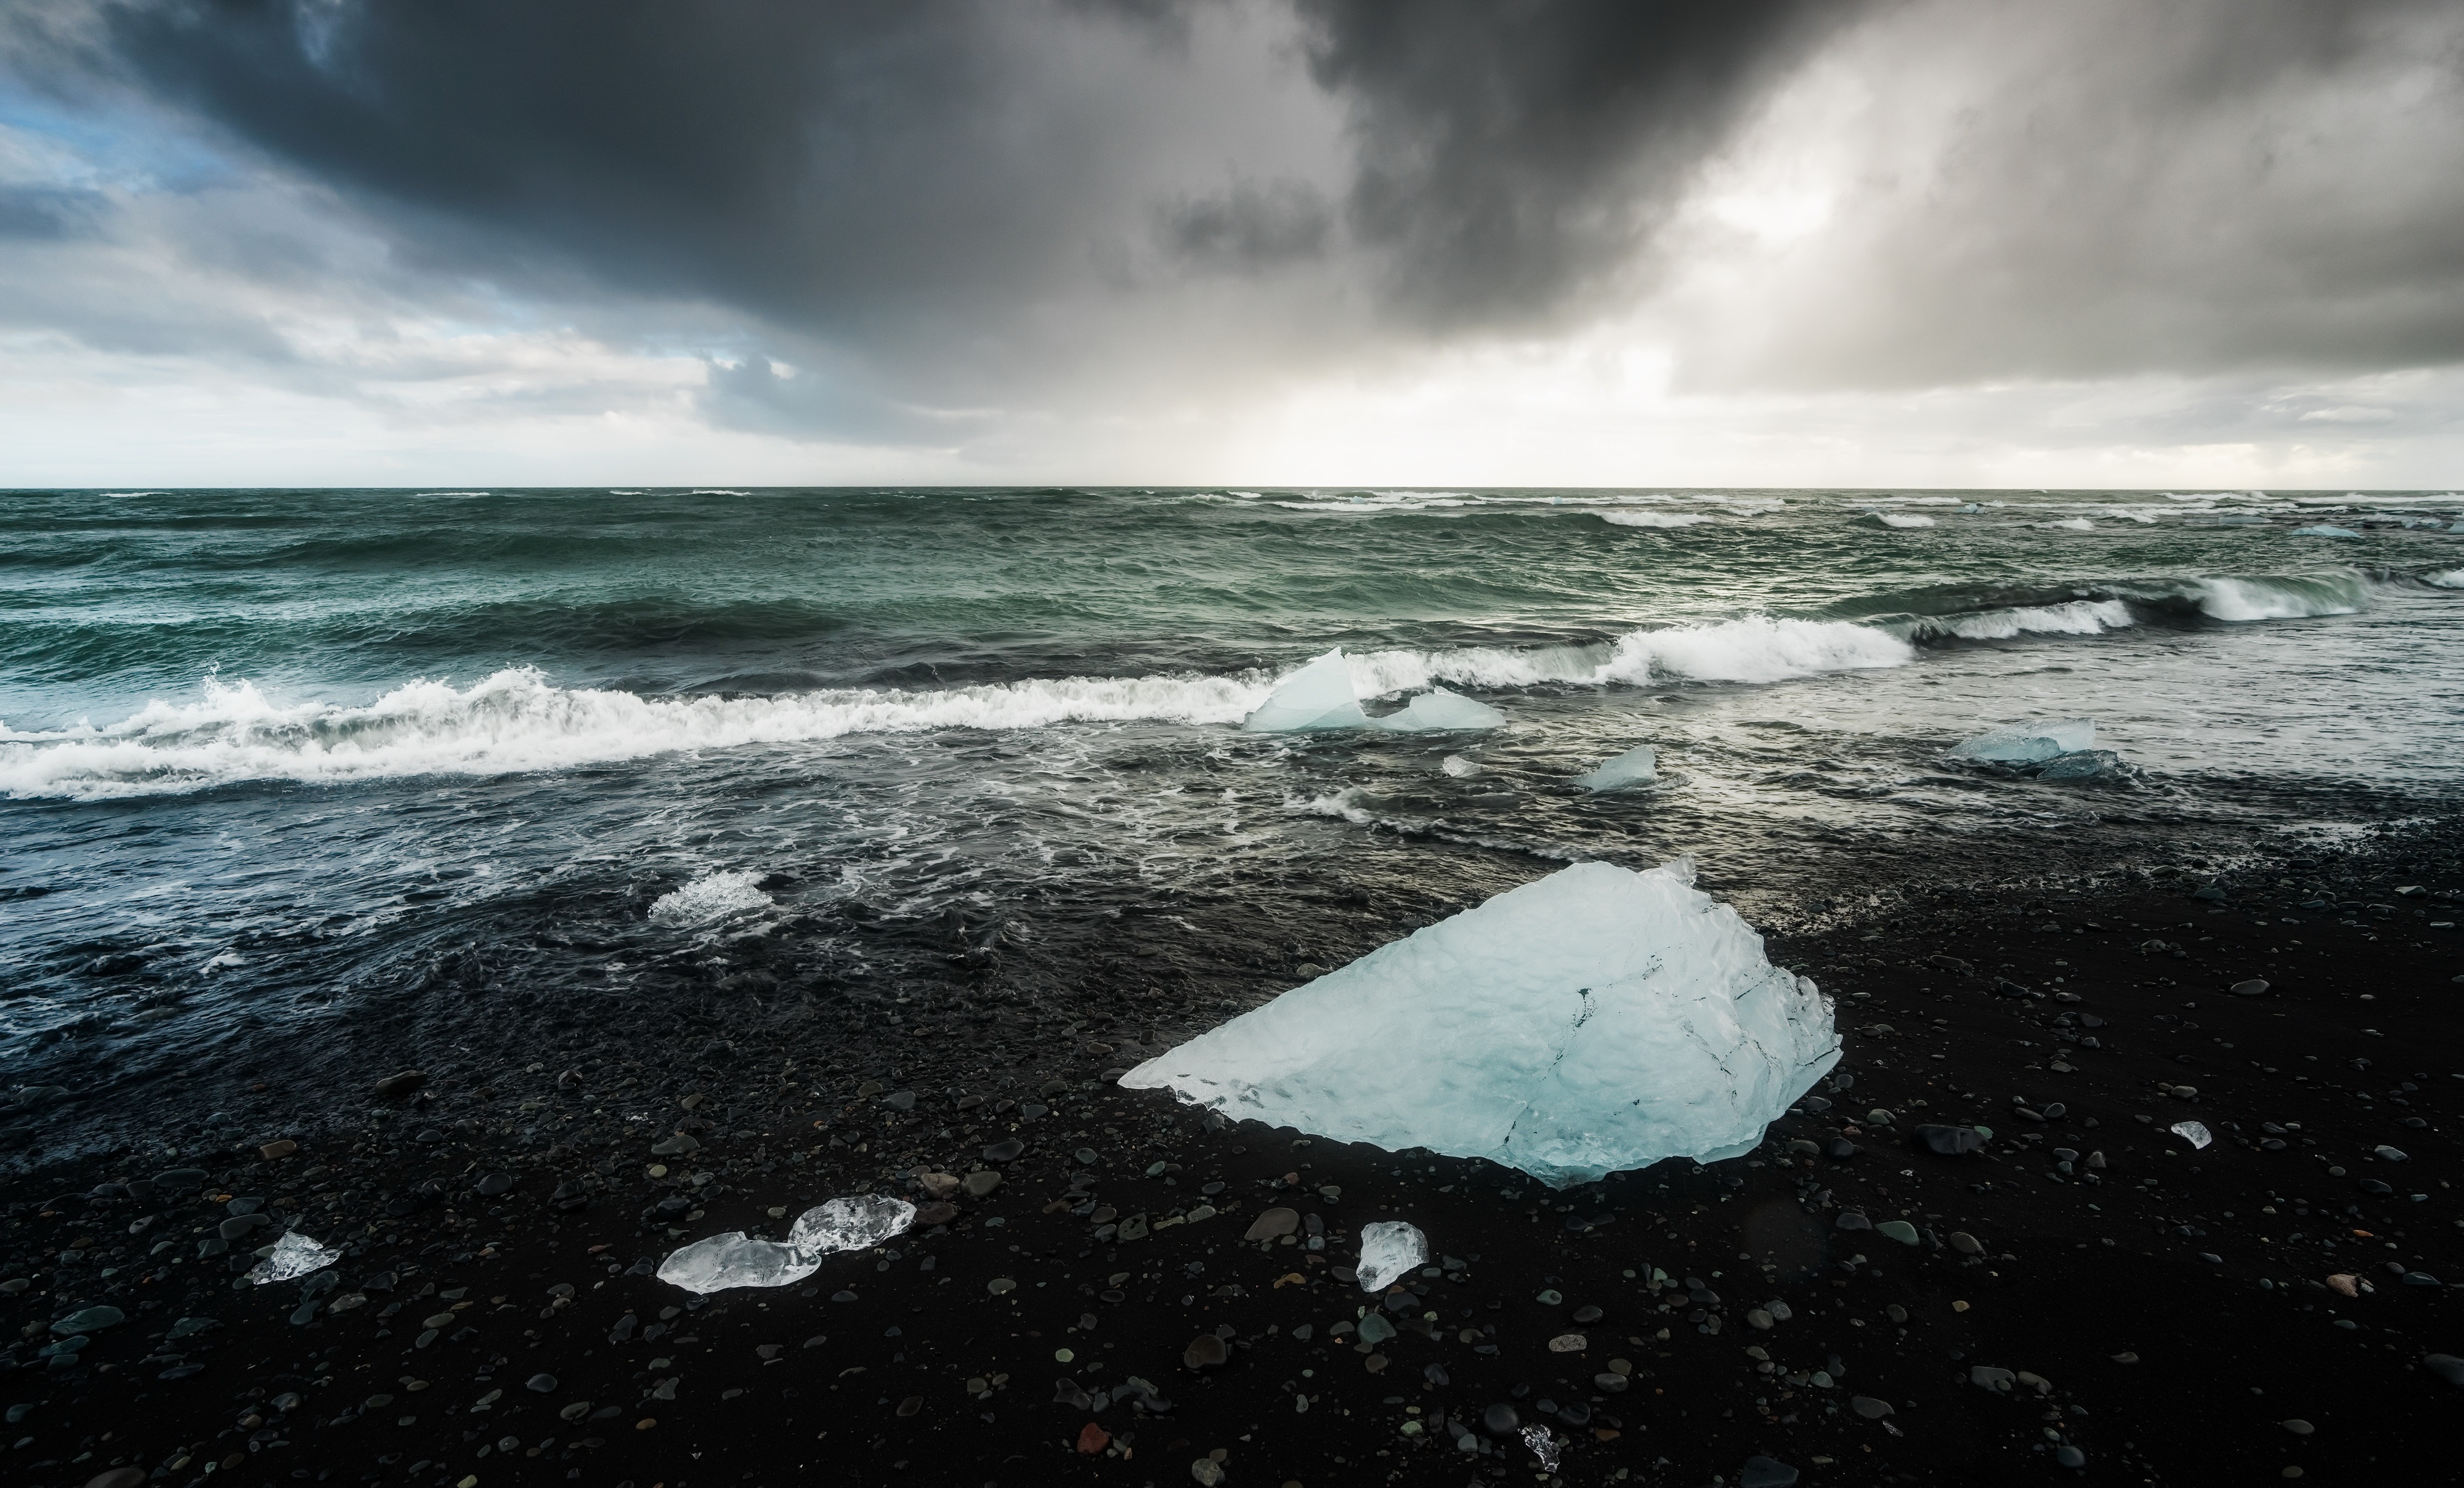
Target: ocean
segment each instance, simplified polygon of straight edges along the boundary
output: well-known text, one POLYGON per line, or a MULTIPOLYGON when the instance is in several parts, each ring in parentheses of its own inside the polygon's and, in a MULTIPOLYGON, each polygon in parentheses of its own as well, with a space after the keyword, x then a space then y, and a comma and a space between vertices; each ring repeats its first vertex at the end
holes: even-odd
POLYGON ((100 1141, 135 1100, 215 1070, 353 1071, 407 1044, 566 1046, 656 1008, 675 1039, 737 1038, 729 1009, 859 1003, 893 1031, 904 1008, 959 995, 1045 1006, 1243 1008, 1457 908, 1583 858, 1640 866, 1691 852, 1706 887, 1770 927, 1886 904, 1897 887, 2152 861, 2220 864, 2266 841, 2326 842, 2455 808, 2464 779, 2464 498, 2451 492, 971 490, 23 491, 0 496, 0 1084, 94 1094, 44 1142, 100 1141), (1238 727, 1286 672, 1338 646, 1372 713, 1439 685, 1501 710, 1506 725, 1484 733, 1247 734, 1238 727), (1950 758, 1957 741, 2003 723, 2086 717, 2122 768, 2092 781, 2034 780, 1950 758), (1594 795, 1573 777, 1639 743, 1660 752, 1655 785, 1594 795))

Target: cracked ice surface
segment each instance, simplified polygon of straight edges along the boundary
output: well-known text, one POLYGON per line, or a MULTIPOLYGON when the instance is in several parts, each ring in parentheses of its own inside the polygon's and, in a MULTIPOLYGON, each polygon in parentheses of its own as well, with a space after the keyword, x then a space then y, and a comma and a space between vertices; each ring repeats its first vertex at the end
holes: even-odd
POLYGON ((275 1242, 270 1255, 249 1273, 249 1280, 259 1285, 295 1279, 326 1267, 341 1258, 341 1250, 325 1248, 304 1235, 294 1232, 284 1235, 275 1242))
POLYGON ((1404 1221, 1380 1221, 1364 1225, 1360 1232, 1360 1257, 1356 1271, 1357 1281, 1364 1292, 1378 1293, 1412 1270, 1427 1263, 1428 1250, 1424 1233, 1404 1221))
POLYGON ((1839 1060, 1830 1008, 1813 983, 1767 962, 1760 938, 1732 909, 1693 889, 1690 858, 1640 873, 1600 863, 1575 864, 1391 944, 1129 1071, 1123 1086, 1164 1089, 1226 1114, 1396 1150, 1421 1146, 1450 1155, 1485 1157, 1561 1188, 1678 1155, 1710 1162, 1758 1146, 1766 1127, 1839 1060))

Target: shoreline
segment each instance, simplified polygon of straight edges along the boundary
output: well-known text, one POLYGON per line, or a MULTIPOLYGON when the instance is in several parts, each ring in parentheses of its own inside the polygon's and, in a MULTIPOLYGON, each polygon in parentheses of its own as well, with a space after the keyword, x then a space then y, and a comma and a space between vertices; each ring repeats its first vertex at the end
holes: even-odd
POLYGON ((1749 1157, 1701 1169, 1675 1161, 1557 1194, 1485 1162, 1381 1152, 1230 1124, 1100 1079, 1178 1033, 1116 991, 1072 1018, 1031 1006, 974 1042, 874 1021, 862 1047, 818 1018, 770 1048, 730 1039, 566 1070, 518 1047, 443 1061, 364 1121, 324 1104, 206 1151, 123 1149, 12 1173, 0 1191, 14 1369, 6 1375, 20 1481, 76 1486, 121 1467, 180 1488, 226 1474, 418 1483, 729 1483, 813 1473, 850 1482, 1201 1481, 1216 1450, 1224 1482, 1510 1479, 1537 1468, 1518 1431, 1536 1424, 1563 1442, 1563 1481, 1734 1482, 1757 1455, 1818 1482, 2061 1479, 2060 1446, 2085 1454, 2085 1475, 2171 1481, 2451 1466, 2410 1424, 2451 1405, 2424 1355, 2464 1353, 2449 1284, 2464 1282, 2450 1108, 2464 1099, 2464 1047, 2449 1013, 2464 956, 2453 921, 2464 859, 2435 822, 2380 834, 2361 851, 2252 862, 2205 901, 2180 873, 1985 892, 1912 884, 1866 920, 1769 933, 1770 953, 1835 996, 1852 1085, 1825 1083, 1749 1157), (871 1192, 911 1197, 916 1170, 1001 1176, 881 1251, 833 1257, 802 1286, 692 1298, 644 1273, 676 1244, 736 1228, 771 1236, 824 1197, 871 1192), (232 1290, 229 1257, 194 1253, 233 1213, 216 1195, 262 1198, 284 1224, 350 1250, 304 1321, 300 1281, 232 1290), (1355 1343, 1367 1297, 1341 1280, 1362 1224, 1387 1217, 1420 1225, 1439 1266, 1375 1346, 1355 1343), (65 1368, 35 1356, 55 1318, 92 1304, 124 1310, 65 1368), (1907 1145, 1918 1119, 1991 1126, 1986 1152, 1945 1158, 1907 1145), (1319 1219, 1327 1251, 1241 1238, 1271 1207, 1319 1219), (184 1165, 208 1175, 192 1195, 69 1196, 184 1165), (1088 1202, 1150 1221, 1145 1239, 1096 1238, 1088 1202), (1851 1212, 1913 1227, 1913 1247, 1838 1224, 1851 1212), (2216 1143, 2194 1152, 2165 1127, 2197 1119, 2216 1143), (2304 911, 2322 887, 2357 912, 2304 911), (58 1261, 81 1238, 102 1261, 58 1261))

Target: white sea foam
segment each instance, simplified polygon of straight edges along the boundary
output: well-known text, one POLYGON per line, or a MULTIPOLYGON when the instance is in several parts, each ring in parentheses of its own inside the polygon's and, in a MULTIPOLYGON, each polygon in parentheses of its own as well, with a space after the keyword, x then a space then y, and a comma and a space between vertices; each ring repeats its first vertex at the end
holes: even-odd
POLYGON ((721 495, 743 496, 752 494, 749 491, 727 489, 696 489, 688 493, 694 495, 721 495))
POLYGON ((2426 575, 2423 581, 2433 586, 2450 589, 2464 589, 2464 568, 2460 568, 2426 575))
POLYGON ((1707 514, 1608 511, 1592 513, 1610 524, 1639 528, 1683 528, 1716 521, 1716 517, 1707 514))
POLYGON ((1909 627, 1913 636, 1924 638, 1947 636, 1972 640, 2010 639, 2025 634, 2059 634, 2093 635, 2132 625, 2135 621, 2127 604, 2120 600, 2074 602, 2053 606, 2023 606, 1957 615, 1923 618, 1909 627))
POLYGON ((2035 524, 2041 528, 2083 532, 2092 532, 2098 530, 2095 523, 2083 515, 2035 524))
POLYGON ((2262 579, 2214 578, 2194 581, 2188 590, 2201 611, 2219 621, 2242 622, 2356 613, 2365 605, 2367 583, 2356 574, 2299 577, 2282 577, 2262 579))
POLYGON ((761 875, 752 871, 724 871, 706 874, 656 900, 648 914, 651 923, 671 928, 690 928, 732 915, 769 908, 773 900, 757 886, 761 875))
POLYGON ((1934 517, 1918 514, 1874 511, 1862 514, 1882 526, 1897 529, 1918 529, 1934 527, 1937 523, 1934 517))

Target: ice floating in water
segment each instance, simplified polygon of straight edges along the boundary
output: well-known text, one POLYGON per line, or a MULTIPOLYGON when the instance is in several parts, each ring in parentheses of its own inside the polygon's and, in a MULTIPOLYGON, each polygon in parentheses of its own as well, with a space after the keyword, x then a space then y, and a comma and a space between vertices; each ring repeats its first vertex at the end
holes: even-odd
POLYGON ((704 1294, 731 1287, 781 1287, 799 1282, 819 1268, 820 1257, 804 1255, 793 1246, 753 1238, 740 1232, 728 1232, 689 1244, 671 1253, 659 1266, 657 1278, 692 1292, 704 1294))
POLYGON ((1339 647, 1317 658, 1281 681, 1267 699, 1242 720, 1243 731, 1283 733, 1369 729, 1396 732, 1474 731, 1499 728, 1507 720, 1499 711, 1439 687, 1412 699, 1408 705, 1395 713, 1373 718, 1364 711, 1354 691, 1348 663, 1339 647))
POLYGON ((755 871, 710 873, 656 900, 648 914, 651 923, 675 929, 701 924, 737 913, 768 908, 773 901, 757 886, 762 875, 755 871))
POLYGON ((1650 745, 1639 746, 1605 762, 1574 780, 1576 784, 1591 792, 1603 792, 1633 784, 1652 783, 1657 780, 1656 751, 1650 745))
POLYGON ((341 1250, 325 1248, 304 1235, 294 1232, 284 1235, 273 1244, 272 1253, 249 1273, 249 1280, 259 1285, 295 1279, 326 1267, 341 1258, 341 1250))
POLYGON ((1951 756, 2001 763, 2030 763, 2049 760, 2057 755, 2093 749, 2096 726, 2088 719, 2040 721, 2002 728, 1964 741, 1950 751, 1951 756))
POLYGON ((1882 526, 1897 529, 1915 529, 1929 528, 1937 525, 1933 516, 1905 513, 1872 511, 1864 514, 1865 517, 1882 526))
POLYGON ((904 1200, 875 1195, 831 1199, 799 1215, 784 1244, 751 1237, 738 1231, 708 1237, 673 1251, 659 1266, 658 1279, 701 1294, 740 1286, 774 1287, 791 1285, 811 1275, 828 1254, 875 1246, 910 1228, 916 1209, 904 1200))
POLYGON ((1275 689, 1268 698, 1242 721, 1244 732, 1305 732, 1366 728, 1368 720, 1354 693, 1348 666, 1339 647, 1317 658, 1285 679, 1275 689))
POLYGON ((1460 755, 1447 755, 1441 762, 1441 768, 1445 775, 1459 778, 1468 778, 1480 777, 1484 772, 1480 765, 1460 755))
POLYGON ((1226 1114, 1395 1150, 1413 1148, 1494 1160, 1561 1188, 1677 1155, 1708 1161, 1743 1154, 1840 1056, 1829 1007, 1813 983, 1767 962, 1760 938, 1732 909, 1693 889, 1690 858, 1640 873, 1598 862, 1572 866, 1397 941, 1129 1071, 1123 1086, 1165 1089, 1226 1114))
POLYGON ((2359 538, 2363 535, 2356 531, 2330 524, 2319 524, 2294 529, 2291 535, 2312 536, 2344 538, 2359 538))
POLYGON ((1484 731, 1501 727, 1507 720, 1500 711, 1440 687, 1413 698, 1403 710, 1368 720, 1371 728, 1397 732, 1484 731))
POLYGON ((916 1212, 915 1206, 904 1200, 877 1195, 831 1199, 801 1215, 791 1230, 790 1245, 818 1258, 831 1253, 870 1248, 911 1228, 916 1212))
MULTIPOLYGON (((2464 589, 2464 568, 2429 574, 2424 579, 2425 582, 2437 587, 2452 589, 2464 589)), ((2464 523, 2458 523, 2457 531, 2464 531, 2464 523)))
POLYGON ((1382 1221, 1366 1224, 1360 1231, 1360 1259, 1355 1273, 1362 1291, 1373 1293, 1380 1292, 1410 1271, 1425 1264, 1428 1258, 1427 1238, 1419 1229, 1404 1221, 1382 1221))
POLYGON ((2189 1140, 2196 1150, 2211 1144, 2212 1137, 2209 1129, 2201 1123, 2194 1121, 2185 1121, 2173 1125, 2169 1130, 2189 1140))

